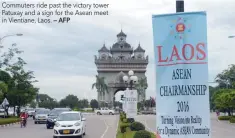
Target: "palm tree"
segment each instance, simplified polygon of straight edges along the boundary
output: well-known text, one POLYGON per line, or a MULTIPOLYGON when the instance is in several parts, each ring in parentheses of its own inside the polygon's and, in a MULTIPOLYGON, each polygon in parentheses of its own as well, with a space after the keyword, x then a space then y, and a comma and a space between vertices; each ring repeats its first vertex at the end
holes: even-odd
MULTIPOLYGON (((139 79, 138 83, 136 84, 136 88, 138 93, 138 97, 141 96, 145 98, 145 88, 146 90, 148 86, 147 82, 147 78, 146 77, 144 78, 139 79)), ((143 101, 145 100, 144 98, 143 101)))
POLYGON ((99 77, 97 74, 96 77, 96 81, 93 85, 92 83, 92 89, 96 88, 98 93, 101 95, 102 98, 105 94, 105 92, 108 92, 108 87, 106 83, 105 82, 105 77, 99 77))

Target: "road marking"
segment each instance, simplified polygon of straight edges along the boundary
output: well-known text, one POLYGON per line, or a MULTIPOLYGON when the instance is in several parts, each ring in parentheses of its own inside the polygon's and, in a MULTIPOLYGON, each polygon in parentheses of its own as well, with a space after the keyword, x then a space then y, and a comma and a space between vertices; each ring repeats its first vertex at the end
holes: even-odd
POLYGON ((106 126, 106 129, 100 138, 104 138, 105 134, 106 134, 109 128, 109 127, 105 120, 103 120, 106 126))

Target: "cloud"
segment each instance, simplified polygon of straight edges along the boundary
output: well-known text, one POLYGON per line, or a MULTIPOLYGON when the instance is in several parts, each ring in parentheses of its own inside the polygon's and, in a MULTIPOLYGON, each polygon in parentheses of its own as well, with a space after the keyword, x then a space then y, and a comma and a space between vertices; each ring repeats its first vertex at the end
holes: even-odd
MULTIPOLYGON (((149 0, 145 1, 141 0, 100 0, 99 3, 106 3, 110 4, 109 12, 109 16, 83 16, 72 17, 71 22, 67 24, 15 24, 4 24, 0 25, 1 30, 0 35, 23 33, 23 37, 12 37, 6 38, 2 43, 7 46, 13 43, 17 43, 18 47, 24 50, 23 56, 27 63, 27 69, 34 70, 36 78, 40 81, 36 84, 40 89, 40 93, 46 93, 55 98, 60 99, 70 93, 77 95, 80 98, 96 98, 97 93, 90 89, 95 80, 94 76, 97 74, 94 62, 94 56, 101 47, 105 43, 107 47, 111 47, 116 41, 116 34, 120 32, 121 28, 127 35, 127 40, 133 47, 137 47, 139 42, 146 52, 150 59, 146 74, 148 78, 149 86, 147 90, 147 96, 155 96, 155 77, 153 44, 152 23, 152 14, 175 13, 175 1, 167 0, 149 0)), ((199 0, 185 1, 185 11, 194 11, 203 10, 207 11, 208 19, 209 73, 209 81, 214 81, 215 75, 232 63, 235 56, 233 52, 235 49, 235 39, 228 39, 227 36, 235 34, 234 29, 235 19, 233 16, 234 2, 230 1, 208 0, 210 1, 199 0)), ((93 0, 88 0, 87 3, 93 3, 93 0)), ((78 2, 76 1, 65 1, 68 2, 78 2)), ((56 2, 50 0, 46 2, 56 2)))
POLYGON ((62 75, 62 74, 59 76, 50 76, 46 77, 38 78, 40 81, 35 85, 39 87, 43 94, 44 93, 48 94, 47 91, 50 91, 50 95, 57 95, 57 97, 56 98, 60 100, 60 99, 64 98, 65 95, 72 94, 77 95, 80 99, 82 98, 86 98, 93 99, 97 98, 97 96, 91 89, 91 87, 90 82, 94 82, 95 80, 93 76, 84 76, 80 75, 78 76, 72 75, 74 76, 66 75, 62 75), (63 94, 60 93, 63 92, 63 94))

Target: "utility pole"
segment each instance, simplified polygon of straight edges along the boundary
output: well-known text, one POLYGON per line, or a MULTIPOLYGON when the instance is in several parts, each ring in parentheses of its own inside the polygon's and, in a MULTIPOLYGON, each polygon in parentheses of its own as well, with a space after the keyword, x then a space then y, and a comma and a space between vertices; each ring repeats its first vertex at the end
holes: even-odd
POLYGON ((184 12, 184 0, 176 0, 176 12, 184 12))

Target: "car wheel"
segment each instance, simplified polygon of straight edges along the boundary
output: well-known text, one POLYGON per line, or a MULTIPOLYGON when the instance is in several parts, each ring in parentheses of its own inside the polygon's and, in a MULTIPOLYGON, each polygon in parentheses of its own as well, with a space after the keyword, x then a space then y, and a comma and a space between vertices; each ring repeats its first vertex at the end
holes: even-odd
POLYGON ((109 114, 110 115, 114 115, 111 111, 109 114))
POLYGON ((34 123, 37 124, 36 120, 34 123))
POLYGON ((48 129, 52 128, 48 125, 46 125, 47 129, 48 129))
POLYGON ((101 115, 101 113, 99 112, 97 112, 97 115, 101 115))
POLYGON ((53 138, 57 138, 59 137, 53 136, 53 138))
POLYGON ((83 138, 83 135, 79 135, 81 136, 78 136, 78 138, 83 138))

